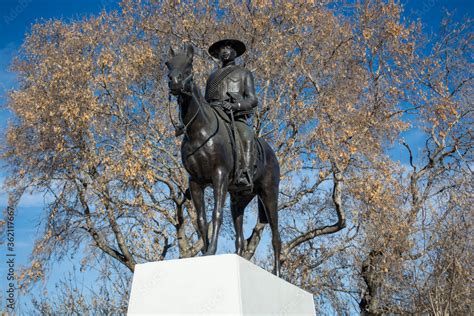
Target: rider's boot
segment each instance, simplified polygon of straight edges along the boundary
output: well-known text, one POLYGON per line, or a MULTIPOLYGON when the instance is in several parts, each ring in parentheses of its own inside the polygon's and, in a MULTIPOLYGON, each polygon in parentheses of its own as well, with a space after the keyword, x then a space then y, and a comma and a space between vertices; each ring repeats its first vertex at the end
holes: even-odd
POLYGON ((253 187, 253 174, 251 166, 252 162, 252 156, 251 147, 250 149, 245 151, 244 153, 242 171, 238 180, 238 186, 242 188, 244 190, 251 190, 253 187))

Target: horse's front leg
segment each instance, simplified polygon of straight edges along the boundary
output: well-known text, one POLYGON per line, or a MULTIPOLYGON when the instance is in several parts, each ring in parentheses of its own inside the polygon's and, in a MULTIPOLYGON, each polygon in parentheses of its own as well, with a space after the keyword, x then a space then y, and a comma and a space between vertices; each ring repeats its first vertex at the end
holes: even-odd
POLYGON ((212 177, 214 196, 214 206, 212 222, 213 227, 212 232, 209 248, 206 254, 209 255, 213 255, 216 253, 219 233, 223 218, 223 211, 222 211, 225 201, 228 188, 228 173, 221 169, 217 169, 212 177))
POLYGON ((189 180, 189 184, 192 201, 195 207, 197 214, 197 221, 199 233, 203 241, 204 246, 203 247, 203 251, 205 254, 208 250, 209 243, 208 234, 208 230, 206 214, 205 207, 204 192, 204 188, 202 185, 190 178, 189 180))

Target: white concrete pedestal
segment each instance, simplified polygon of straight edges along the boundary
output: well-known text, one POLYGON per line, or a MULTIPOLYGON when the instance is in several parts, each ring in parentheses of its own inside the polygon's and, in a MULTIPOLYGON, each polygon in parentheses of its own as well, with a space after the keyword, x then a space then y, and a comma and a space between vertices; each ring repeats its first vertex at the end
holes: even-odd
POLYGON ((260 315, 264 314, 293 315, 314 315, 314 302, 311 294, 277 277, 235 254, 222 255, 163 261, 136 265, 133 280, 128 311, 128 315, 151 314, 195 314, 260 315))

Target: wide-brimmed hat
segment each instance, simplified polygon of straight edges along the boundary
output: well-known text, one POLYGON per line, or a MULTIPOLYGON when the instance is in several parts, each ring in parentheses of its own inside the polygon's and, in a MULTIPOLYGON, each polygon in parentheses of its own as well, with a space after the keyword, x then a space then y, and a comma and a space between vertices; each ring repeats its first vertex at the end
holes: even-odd
POLYGON ((234 39, 224 39, 218 41, 214 43, 209 47, 208 51, 210 55, 216 58, 218 58, 219 49, 224 46, 228 45, 232 47, 236 52, 237 53, 236 57, 240 56, 246 51, 246 47, 244 43, 238 40, 234 39))

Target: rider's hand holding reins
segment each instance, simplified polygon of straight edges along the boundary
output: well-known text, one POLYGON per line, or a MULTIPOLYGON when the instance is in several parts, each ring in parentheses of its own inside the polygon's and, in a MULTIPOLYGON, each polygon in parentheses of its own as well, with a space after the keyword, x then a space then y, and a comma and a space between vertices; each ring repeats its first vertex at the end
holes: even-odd
POLYGON ((223 108, 229 111, 234 109, 232 104, 230 102, 224 101, 221 104, 222 108, 223 108))
POLYGON ((228 111, 235 111, 239 109, 239 108, 238 104, 229 102, 227 101, 222 101, 221 103, 221 107, 228 111))

